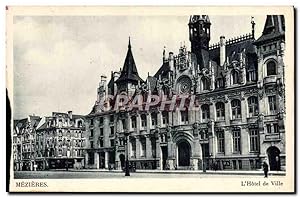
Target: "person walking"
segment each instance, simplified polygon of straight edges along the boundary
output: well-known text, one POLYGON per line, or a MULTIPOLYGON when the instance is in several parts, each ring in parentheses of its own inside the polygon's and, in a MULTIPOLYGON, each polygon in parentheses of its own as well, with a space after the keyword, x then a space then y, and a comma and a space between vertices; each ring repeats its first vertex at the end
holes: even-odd
POLYGON ((264 161, 263 166, 264 173, 264 177, 267 178, 268 177, 268 173, 269 167, 267 163, 265 162, 267 161, 264 161))

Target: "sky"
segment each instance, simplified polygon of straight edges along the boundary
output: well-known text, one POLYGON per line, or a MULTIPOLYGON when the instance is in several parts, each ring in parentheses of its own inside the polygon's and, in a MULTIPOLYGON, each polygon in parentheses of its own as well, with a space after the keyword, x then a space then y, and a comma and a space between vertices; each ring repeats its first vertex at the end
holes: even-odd
MULTIPOLYGON (((132 50, 136 65, 141 78, 145 79, 148 73, 153 76, 162 64, 162 53, 165 45, 167 54, 171 51, 177 54, 181 44, 185 44, 190 51, 189 33, 188 26, 189 16, 60 16, 15 16, 13 28, 14 80, 14 119, 20 119, 31 115, 48 116, 57 111, 64 112, 72 110, 74 114, 86 115, 90 112, 96 100, 96 94, 101 75, 107 75, 109 80, 111 72, 120 70, 123 66, 127 50, 129 35, 131 40, 132 50)), ((251 32, 251 16, 209 16, 211 21, 211 44, 217 43, 221 34, 227 39, 239 36, 251 32)), ((253 16, 256 23, 255 32, 255 38, 259 37, 262 33, 266 15, 253 16)))

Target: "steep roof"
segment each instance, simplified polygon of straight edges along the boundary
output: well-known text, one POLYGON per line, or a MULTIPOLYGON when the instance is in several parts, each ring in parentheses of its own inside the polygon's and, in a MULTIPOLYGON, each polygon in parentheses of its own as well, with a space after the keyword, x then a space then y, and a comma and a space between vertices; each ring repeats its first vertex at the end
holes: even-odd
POLYGON ((284 16, 282 15, 267 15, 263 32, 261 36, 253 43, 256 44, 256 45, 270 40, 275 39, 282 37, 284 38, 285 30, 285 23, 284 16))
POLYGON ((124 64, 120 77, 117 81, 116 79, 116 83, 120 83, 126 81, 133 81, 135 82, 140 81, 144 81, 139 77, 138 72, 136 66, 131 49, 130 38, 129 40, 128 49, 124 64))
POLYGON ((164 62, 160 68, 159 69, 154 76, 155 78, 159 78, 159 75, 163 76, 161 77, 166 77, 168 73, 170 70, 169 64, 168 62, 164 62))
MULTIPOLYGON (((238 53, 242 52, 245 48, 245 53, 248 54, 252 54, 256 53, 255 47, 253 44, 254 39, 244 39, 246 40, 241 40, 241 41, 230 44, 226 44, 226 54, 229 58, 229 61, 238 60, 238 53)), ((220 63, 219 56, 220 58, 220 48, 218 47, 209 51, 210 59, 214 61, 219 65, 220 63)))

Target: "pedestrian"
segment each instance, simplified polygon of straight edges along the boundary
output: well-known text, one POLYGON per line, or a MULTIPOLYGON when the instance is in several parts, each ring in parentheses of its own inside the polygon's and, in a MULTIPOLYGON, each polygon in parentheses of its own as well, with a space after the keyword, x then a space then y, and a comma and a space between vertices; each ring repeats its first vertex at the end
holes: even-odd
POLYGON ((269 168, 267 163, 265 162, 267 161, 264 161, 263 166, 264 173, 264 177, 267 178, 268 176, 268 172, 269 168))

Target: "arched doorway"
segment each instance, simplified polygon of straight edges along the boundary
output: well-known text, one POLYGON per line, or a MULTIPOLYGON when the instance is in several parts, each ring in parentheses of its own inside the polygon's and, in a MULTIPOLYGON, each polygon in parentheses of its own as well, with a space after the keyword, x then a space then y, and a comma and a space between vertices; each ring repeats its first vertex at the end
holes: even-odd
POLYGON ((178 166, 190 166, 190 159, 191 151, 190 144, 186 141, 182 141, 178 143, 178 166))
POLYGON ((273 146, 272 146, 267 149, 267 152, 269 163, 270 168, 271 172, 273 170, 280 170, 280 158, 279 153, 280 155, 280 151, 277 147, 273 146))
POLYGON ((119 157, 121 165, 121 168, 122 170, 125 166, 125 158, 124 154, 120 154, 119 157))

